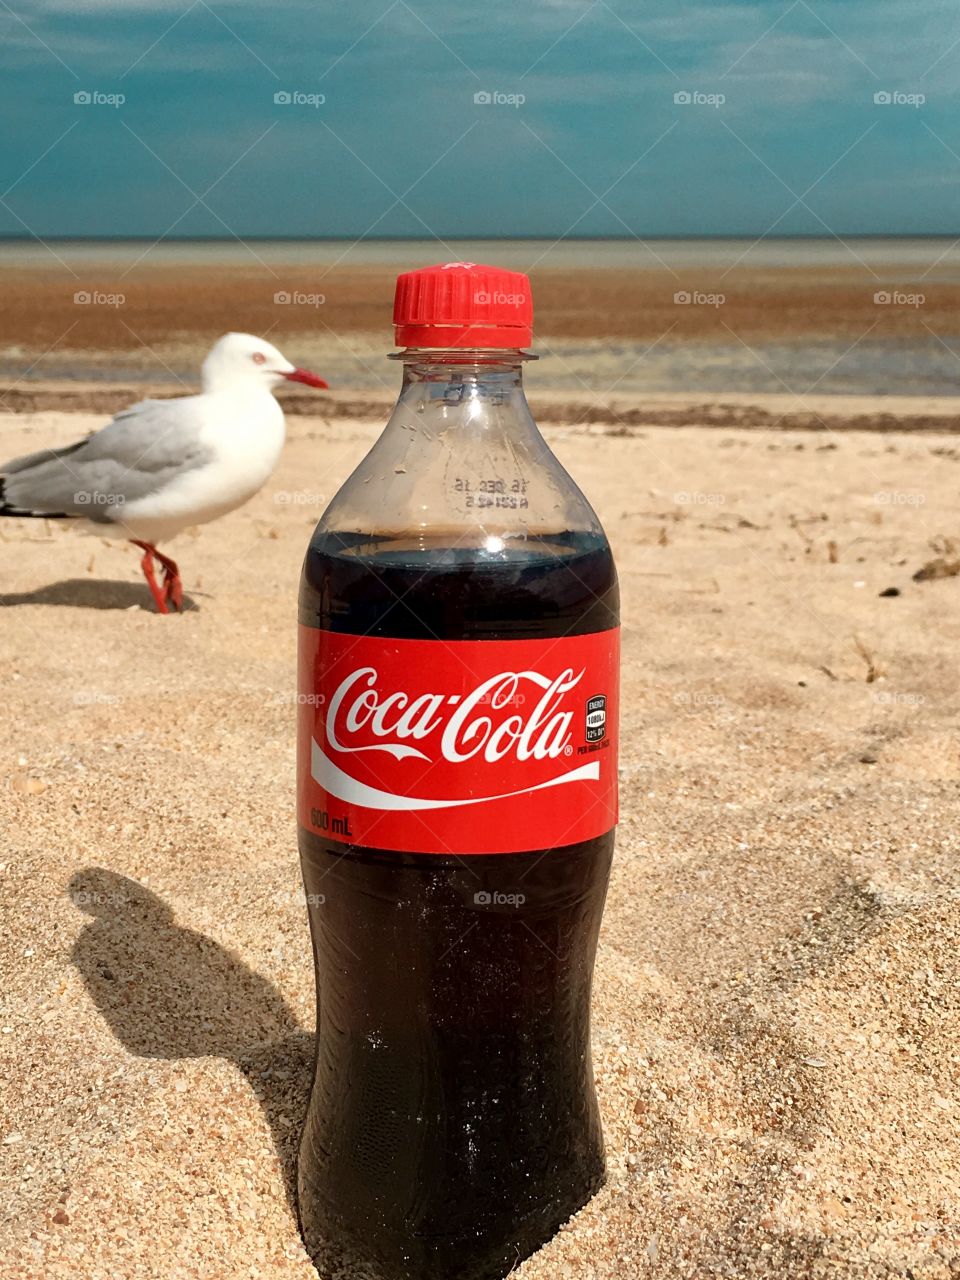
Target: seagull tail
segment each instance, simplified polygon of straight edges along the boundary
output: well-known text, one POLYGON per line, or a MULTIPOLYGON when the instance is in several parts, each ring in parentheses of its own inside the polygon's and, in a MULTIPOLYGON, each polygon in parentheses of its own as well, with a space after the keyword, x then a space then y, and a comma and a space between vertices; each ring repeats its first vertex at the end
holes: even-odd
POLYGON ((39 511, 24 509, 8 502, 5 493, 5 478, 0 475, 0 518, 6 517, 48 519, 64 519, 69 518, 67 512, 39 511))
POLYGON ((17 458, 0 466, 0 517, 51 519, 64 519, 71 518, 72 513, 55 509, 38 509, 30 504, 26 505, 9 500, 6 491, 7 480, 16 476, 22 477, 33 469, 47 463, 67 457, 82 447, 88 441, 84 440, 56 449, 45 449, 32 454, 17 458))

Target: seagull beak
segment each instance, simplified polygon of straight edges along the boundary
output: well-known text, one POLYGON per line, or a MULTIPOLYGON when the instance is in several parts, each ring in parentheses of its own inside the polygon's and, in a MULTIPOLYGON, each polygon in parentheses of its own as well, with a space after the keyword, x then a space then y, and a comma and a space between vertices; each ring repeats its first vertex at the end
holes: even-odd
POLYGON ((329 389, 329 384, 317 375, 309 371, 302 368, 295 368, 290 372, 285 372, 282 376, 288 380, 305 384, 305 385, 321 389, 329 389))

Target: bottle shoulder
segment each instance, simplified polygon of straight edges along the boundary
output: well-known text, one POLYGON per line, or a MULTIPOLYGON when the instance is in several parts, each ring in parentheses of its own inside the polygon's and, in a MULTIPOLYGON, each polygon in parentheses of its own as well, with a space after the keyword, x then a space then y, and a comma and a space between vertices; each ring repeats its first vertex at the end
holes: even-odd
POLYGON ((329 629, 396 636, 502 638, 600 631, 616 625, 618 604, 615 568, 606 537, 592 506, 549 447, 530 414, 516 371, 506 375, 449 370, 438 381, 406 383, 385 429, 326 509, 306 555, 301 596, 302 621, 329 629))
POLYGON ((538 429, 518 388, 502 396, 465 395, 453 401, 419 390, 417 395, 402 395, 385 428, 324 511, 320 527, 328 532, 392 534, 418 529, 454 531, 466 543, 498 537, 510 543, 547 535, 580 532, 602 536, 602 527, 590 503, 557 458, 538 429))

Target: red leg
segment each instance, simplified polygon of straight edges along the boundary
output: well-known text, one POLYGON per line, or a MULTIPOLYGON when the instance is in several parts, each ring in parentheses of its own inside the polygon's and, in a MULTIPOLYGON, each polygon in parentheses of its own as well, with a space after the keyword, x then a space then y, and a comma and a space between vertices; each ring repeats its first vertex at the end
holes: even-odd
POLYGON ((165 600, 178 611, 182 611, 183 599, 183 589, 178 566, 171 558, 154 549, 154 553, 163 570, 163 584, 165 600))
POLYGON ((157 582, 154 571, 153 559, 155 554, 159 557, 155 547, 148 543, 133 539, 132 543, 143 550, 144 554, 141 560, 141 567, 159 613, 165 615, 169 613, 165 593, 157 582))

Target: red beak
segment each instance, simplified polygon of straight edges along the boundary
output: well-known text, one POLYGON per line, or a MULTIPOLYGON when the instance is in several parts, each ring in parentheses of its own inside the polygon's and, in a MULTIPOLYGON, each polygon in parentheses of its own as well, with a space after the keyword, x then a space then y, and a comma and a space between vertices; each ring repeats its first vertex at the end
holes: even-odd
POLYGON ((315 388, 324 389, 329 389, 329 384, 317 375, 309 371, 302 368, 297 368, 292 371, 283 375, 288 380, 301 383, 315 388))

